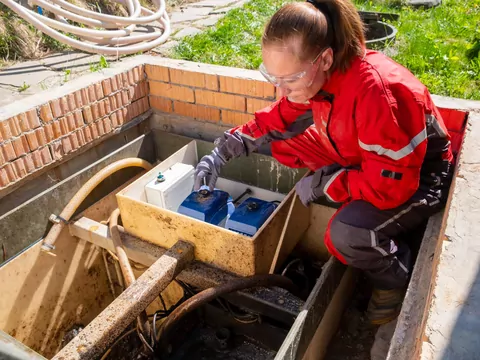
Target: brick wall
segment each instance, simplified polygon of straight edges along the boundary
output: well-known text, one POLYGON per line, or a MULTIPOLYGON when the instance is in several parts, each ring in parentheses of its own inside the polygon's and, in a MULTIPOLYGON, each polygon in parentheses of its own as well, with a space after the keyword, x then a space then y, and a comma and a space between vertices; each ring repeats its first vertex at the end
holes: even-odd
POLYGON ((275 88, 267 82, 262 80, 261 76, 257 72, 202 64, 173 61, 165 61, 160 65, 144 65, 150 89, 150 104, 153 110, 188 117, 200 121, 214 122, 232 126, 243 124, 251 119, 254 112, 267 106, 275 100, 275 88))
POLYGON ((0 189, 10 186, 22 179, 46 166, 51 164, 103 137, 107 136, 141 114, 149 110, 148 95, 148 84, 145 79, 144 65, 139 65, 129 70, 83 88, 60 98, 55 99, 0 122, 0 189))

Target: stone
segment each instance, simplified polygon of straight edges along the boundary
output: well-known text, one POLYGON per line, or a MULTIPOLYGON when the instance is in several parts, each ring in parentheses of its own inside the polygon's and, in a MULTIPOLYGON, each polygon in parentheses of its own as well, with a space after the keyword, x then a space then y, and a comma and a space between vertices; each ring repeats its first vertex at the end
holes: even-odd
POLYGON ((212 7, 188 7, 179 11, 175 12, 170 16, 170 20, 171 24, 173 24, 188 21, 193 21, 198 20, 204 17, 210 13, 214 8, 212 7))
POLYGON ((193 25, 203 27, 207 27, 215 25, 219 20, 219 19, 223 17, 220 15, 212 15, 204 19, 199 20, 194 22, 193 25))
POLYGON ((209 15, 222 15, 227 13, 231 10, 242 7, 242 6, 248 2, 248 0, 243 0, 236 2, 229 6, 224 7, 220 7, 210 12, 209 15))
POLYGON ((184 29, 183 29, 176 33, 173 37, 175 39, 180 39, 184 37, 191 36, 201 32, 201 30, 197 28, 193 27, 188 27, 184 29))
POLYGON ((153 51, 160 54, 164 55, 168 55, 173 48, 179 44, 179 42, 175 40, 171 41, 170 41, 152 50, 153 51))
POLYGON ((13 66, 1 71, 0 74, 0 83, 13 86, 19 88, 25 84, 31 86, 39 83, 52 76, 56 75, 56 72, 53 71, 44 66, 40 61, 27 61, 13 66))
POLYGON ((439 5, 443 2, 440 0, 408 0, 406 1, 407 5, 408 5, 416 7, 434 7, 439 5))
POLYGON ((100 55, 95 55, 79 52, 67 52, 63 53, 59 53, 53 54, 47 57, 40 60, 40 61, 44 66, 56 71, 62 71, 68 69, 76 72, 81 71, 90 70, 91 63, 92 64, 98 63, 101 57, 100 55))
POLYGON ((190 5, 190 6, 195 7, 218 7, 227 6, 236 2, 235 0, 202 0, 204 1, 197 2, 190 5))

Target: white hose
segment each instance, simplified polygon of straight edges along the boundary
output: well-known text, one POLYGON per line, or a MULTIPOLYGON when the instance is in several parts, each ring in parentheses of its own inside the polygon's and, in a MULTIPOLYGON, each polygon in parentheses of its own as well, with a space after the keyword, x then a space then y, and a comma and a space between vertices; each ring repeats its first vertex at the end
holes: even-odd
POLYGON ((5 5, 36 28, 47 35, 63 43, 83 51, 107 55, 124 55, 147 51, 158 46, 166 41, 171 32, 169 17, 165 10, 165 0, 154 0, 154 4, 157 10, 154 12, 141 6, 138 0, 110 0, 126 7, 129 16, 125 17, 99 13, 82 8, 63 0, 31 0, 31 2, 55 15, 55 20, 24 7, 13 0, 0 0, 5 5), (137 25, 147 25, 157 20, 162 26, 149 33, 142 32, 134 34, 137 25), (75 35, 78 39, 67 36, 59 31, 70 34, 75 35))

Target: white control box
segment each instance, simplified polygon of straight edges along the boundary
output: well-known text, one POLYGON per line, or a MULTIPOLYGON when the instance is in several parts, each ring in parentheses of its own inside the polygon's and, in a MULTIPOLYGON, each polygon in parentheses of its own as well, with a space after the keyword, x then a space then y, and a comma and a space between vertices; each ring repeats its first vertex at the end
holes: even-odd
POLYGON ((148 183, 145 187, 146 198, 148 203, 168 210, 177 212, 179 207, 184 200, 189 196, 193 189, 194 183, 194 166, 181 163, 177 163, 161 174, 163 175, 163 181, 155 179, 148 183))

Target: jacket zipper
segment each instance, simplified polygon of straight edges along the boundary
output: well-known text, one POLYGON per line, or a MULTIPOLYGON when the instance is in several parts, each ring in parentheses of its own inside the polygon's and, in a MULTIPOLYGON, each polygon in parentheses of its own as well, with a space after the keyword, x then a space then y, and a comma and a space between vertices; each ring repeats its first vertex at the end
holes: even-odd
POLYGON ((331 109, 330 109, 326 128, 326 132, 328 137, 328 139, 332 147, 340 159, 345 160, 340 154, 337 147, 330 134, 329 129, 331 118, 334 108, 334 95, 332 94, 327 95, 329 96, 325 96, 325 98, 331 105, 331 109))

